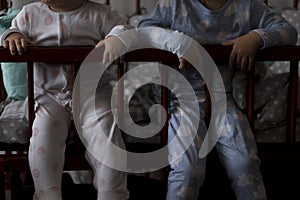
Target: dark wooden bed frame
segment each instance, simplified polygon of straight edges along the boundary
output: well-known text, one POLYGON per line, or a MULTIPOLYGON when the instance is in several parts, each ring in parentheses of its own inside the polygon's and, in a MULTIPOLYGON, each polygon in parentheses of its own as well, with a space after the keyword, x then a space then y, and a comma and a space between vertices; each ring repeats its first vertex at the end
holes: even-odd
MULTIPOLYGON (((300 167, 300 143, 296 141, 296 132, 300 130, 296 130, 296 116, 298 76, 300 53, 300 46, 282 46, 259 50, 256 56, 256 61, 290 61, 289 89, 287 107, 288 108, 287 117, 287 122, 286 143, 258 143, 259 152, 263 163, 267 165, 284 165, 288 164, 300 167)), ((81 63, 94 47, 29 47, 26 53, 20 56, 14 56, 10 54, 8 50, 0 47, 0 62, 28 62, 28 92, 29 124, 29 138, 31 134, 31 127, 34 117, 33 107, 34 103, 33 98, 33 62, 58 62, 73 63, 74 75, 81 63)), ((8 144, 0 143, 0 151, 5 151, 6 155, 0 155, 0 199, 5 199, 5 188, 10 186, 12 193, 18 188, 12 188, 13 181, 12 177, 21 172, 29 172, 28 159, 27 154, 29 143, 25 144, 8 144)), ((171 62, 178 62, 177 56, 169 52, 156 49, 145 49, 126 53, 119 63, 119 76, 124 72, 124 63, 129 62, 162 62, 166 63, 171 62)), ((65 166, 65 170, 82 170, 91 169, 84 157, 84 148, 78 137, 75 137, 75 147, 73 146, 71 151, 67 151, 65 166)), ((252 124, 256 116, 253 108, 254 94, 254 69, 248 73, 247 100, 247 116, 252 124)), ((230 47, 212 46, 204 46, 207 51, 215 62, 228 62, 231 49, 230 47)), ((5 0, 1 0, 0 11, 7 6, 5 0)), ((166 106, 166 96, 163 91, 162 97, 164 106, 166 106)), ((5 91, 2 87, 1 101, 5 98, 5 91)), ((166 142, 166 134, 163 134, 162 139, 164 145, 166 142)), ((295 0, 295 6, 298 5, 298 0, 295 0)), ((167 131, 165 126, 163 132, 167 131)))

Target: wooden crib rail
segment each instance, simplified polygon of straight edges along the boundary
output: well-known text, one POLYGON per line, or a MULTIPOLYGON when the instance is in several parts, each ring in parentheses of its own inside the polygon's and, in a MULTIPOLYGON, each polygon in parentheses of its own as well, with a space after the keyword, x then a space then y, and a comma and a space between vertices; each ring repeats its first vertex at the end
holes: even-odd
MULTIPOLYGON (((28 47, 27 51, 22 55, 11 55, 7 49, 0 47, 0 62, 28 62, 28 74, 29 84, 28 98, 30 99, 29 110, 31 111, 29 117, 29 125, 33 120, 33 72, 33 62, 51 62, 74 63, 78 66, 94 48, 92 47, 28 47)), ((283 46, 279 47, 274 47, 257 51, 256 61, 290 61, 291 64, 290 73, 289 95, 288 102, 289 107, 287 117, 288 124, 287 133, 287 145, 293 147, 296 142, 296 118, 298 67, 300 57, 300 46, 283 46)), ((123 56, 123 58, 119 61, 132 62, 144 61, 153 62, 161 62, 165 63, 172 62, 178 62, 177 56, 169 52, 156 49, 144 49, 130 52, 123 56)), ((4 174, 12 172, 28 171, 28 159, 25 154, 18 157, 4 158, 0 158, 0 198, 5 198, 4 183, 4 174)), ((227 62, 231 51, 231 47, 213 46, 203 46, 207 51, 215 62, 227 62)), ((253 123, 254 115, 253 111, 254 77, 254 70, 249 72, 247 112, 249 118, 253 123)), ((88 164, 86 162, 82 162, 83 156, 74 156, 66 159, 65 166, 65 170, 77 170, 90 169, 88 164)), ((13 144, 10 149, 8 144, 7 150, 13 151, 14 150, 19 151, 13 144)), ((0 147, 3 151, 3 146, 0 147)))
MULTIPOLYGON (((270 48, 258 50, 254 61, 290 61, 289 84, 288 103, 287 118, 287 122, 286 143, 289 145, 294 145, 296 142, 296 117, 297 95, 298 71, 298 67, 300 59, 300 46, 278 46, 270 48)), ((167 52, 160 52, 154 49, 150 49, 146 50, 140 50, 128 53, 124 56, 124 62, 141 61, 158 61, 173 62, 179 59, 176 56, 167 52)), ((254 67, 253 70, 248 73, 247 98, 247 115, 252 125, 254 121, 254 67)), ((203 46, 215 62, 220 62, 227 63, 230 55, 231 47, 215 46, 203 46)))
MULTIPOLYGON (((258 50, 256 57, 256 61, 290 61, 290 79, 288 105, 289 106, 287 120, 289 125, 287 129, 287 140, 289 144, 294 144, 296 140, 296 115, 297 93, 298 69, 298 65, 300 58, 300 46, 279 46, 258 50)), ((7 49, 0 48, 0 62, 26 62, 30 63, 35 62, 56 62, 79 63, 83 61, 88 54, 94 47, 29 47, 27 51, 24 55, 11 55, 7 49)), ((134 62, 142 61, 155 62, 159 61, 168 62, 177 62, 178 58, 173 54, 169 52, 156 49, 144 49, 130 52, 125 55, 123 59, 126 62, 134 62)), ((231 47, 215 46, 203 46, 215 62, 227 62, 231 51, 231 47)), ((253 106, 254 80, 253 78, 254 74, 254 70, 249 72, 248 93, 247 114, 251 123, 254 119, 253 106)), ((32 89, 29 88, 29 95, 31 96, 32 89)), ((28 86, 31 87, 32 83, 28 86)))
MULTIPOLYGON (((74 62, 82 62, 86 57, 94 48, 89 46, 59 47, 28 47, 27 51, 22 55, 11 55, 9 51, 0 46, 0 62, 65 62, 69 63, 74 62)), ((259 49, 255 57, 256 61, 299 61, 300 56, 299 54, 300 50, 300 46, 277 46, 264 49, 259 49)), ((166 51, 155 49, 144 49, 142 50, 137 50, 129 52, 124 56, 125 60, 129 62, 138 61, 173 61, 171 62, 177 61, 176 55, 166 51)), ((213 60, 217 62, 227 62, 231 51, 231 47, 217 46, 204 46, 205 50, 209 53, 213 60)))
POLYGON ((28 129, 29 127, 29 135, 31 135, 31 128, 34 116, 33 111, 34 104, 33 103, 33 66, 33 62, 50 62, 69 63, 73 63, 74 66, 77 65, 79 66, 81 62, 85 59, 86 55, 91 51, 92 47, 82 47, 78 48, 70 47, 62 47, 64 48, 56 47, 28 47, 28 51, 22 55, 11 55, 9 51, 0 47, 0 62, 27 62, 28 64, 27 70, 28 70, 27 77, 28 75, 28 107, 29 113, 28 118, 29 124, 28 129))

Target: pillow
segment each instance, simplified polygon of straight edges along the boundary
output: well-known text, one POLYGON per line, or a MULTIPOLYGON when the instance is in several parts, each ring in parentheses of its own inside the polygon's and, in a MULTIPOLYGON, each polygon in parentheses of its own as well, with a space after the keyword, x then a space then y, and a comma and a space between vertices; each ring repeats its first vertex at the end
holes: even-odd
MULTIPOLYGON (((257 130, 263 130, 277 126, 278 126, 286 122, 286 109, 288 86, 288 73, 283 73, 279 74, 275 74, 275 75, 258 80, 255 84, 254 107, 254 111, 257 115, 254 124, 254 128, 257 130)), ((246 102, 245 95, 247 76, 245 73, 238 73, 233 80, 233 97, 235 100, 238 107, 245 111, 246 102)), ((297 96, 297 112, 300 108, 300 89, 298 89, 297 96)))
POLYGON ((11 26, 11 23, 14 17, 18 14, 20 10, 18 9, 8 9, 6 15, 2 16, 0 19, 0 34, 1 34, 11 26))
POLYGON ((292 7, 293 5, 293 0, 268 0, 268 6, 269 6, 275 9, 280 11, 281 10, 288 7, 292 7))
MULTIPOLYGON (((298 35, 297 45, 300 45, 300 10, 296 10, 291 8, 286 8, 281 11, 281 15, 291 24, 297 29, 298 35)), ((284 73, 289 71, 289 62, 285 61, 277 61, 269 68, 275 73, 284 73)), ((299 71, 299 75, 300 77, 300 73, 299 71)), ((300 67, 300 64, 299 65, 300 67)))
POLYGON ((287 101, 288 83, 288 74, 284 73, 281 74, 277 74, 271 77, 264 79, 260 83, 256 85, 255 90, 256 90, 255 97, 255 101, 261 104, 257 108, 256 112, 259 113, 255 122, 255 129, 264 129, 273 127, 277 125, 281 124, 286 121, 286 111, 287 113, 286 105, 287 101))
POLYGON ((282 16, 283 17, 291 24, 297 29, 298 35, 297 45, 300 45, 300 10, 290 9, 287 8, 287 9, 282 10, 281 14, 282 16))
MULTIPOLYGON (((231 90, 233 98, 234 99, 236 104, 242 111, 246 111, 246 101, 247 81, 247 72, 243 71, 237 71, 234 75, 233 79, 232 80, 231 90)), ((264 62, 256 62, 255 65, 255 78, 254 83, 255 81, 255 88, 257 85, 257 83, 266 78, 269 76, 269 72, 267 68, 267 64, 264 62)), ((257 101, 255 101, 256 105, 254 105, 255 109, 259 106, 257 101)), ((255 91, 257 91, 256 88, 255 91)))
MULTIPOLYGON (((27 64, 25 63, 1 63, 2 74, 3 78, 4 87, 6 91, 9 98, 16 100, 24 100, 27 96, 27 80, 26 76, 27 64)), ((8 9, 7 15, 0 18, 0 34, 4 31, 9 28, 12 20, 17 14, 20 11, 17 9, 8 9)))
POLYGON ((16 101, 9 99, 4 100, 6 101, 1 102, 0 107, 1 111, 0 120, 0 142, 7 143, 19 143, 23 144, 28 142, 28 131, 27 112, 26 107, 27 109, 27 101, 16 101))
POLYGON ((1 67, 3 79, 4 86, 8 97, 14 100, 24 100, 27 96, 27 75, 26 77, 27 70, 27 64, 25 63, 1 63, 1 67))

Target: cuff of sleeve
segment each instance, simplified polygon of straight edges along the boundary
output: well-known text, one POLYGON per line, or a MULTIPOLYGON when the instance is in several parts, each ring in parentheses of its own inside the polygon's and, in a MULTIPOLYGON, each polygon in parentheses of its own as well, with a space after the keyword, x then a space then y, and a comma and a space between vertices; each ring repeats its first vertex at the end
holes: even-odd
POLYGON ((144 37, 142 41, 144 44, 144 46, 147 46, 161 49, 169 51, 177 55, 179 58, 183 56, 189 47, 192 42, 192 38, 189 37, 181 32, 163 28, 157 27, 148 27, 144 28, 140 28, 139 30, 144 37))
POLYGON ((137 31, 128 31, 136 28, 132 27, 134 26, 128 25, 117 25, 119 26, 115 26, 105 38, 109 37, 110 36, 114 36, 121 40, 124 45, 125 45, 127 49, 131 48, 134 46, 136 46, 137 41, 137 31))
POLYGON ((0 45, 2 46, 3 45, 3 41, 7 38, 7 36, 13 33, 20 33, 17 29, 13 28, 7 30, 1 35, 0 40, 0 45))
POLYGON ((156 48, 166 50, 176 54, 179 58, 183 56, 186 52, 192 43, 193 39, 180 32, 163 28, 155 27, 136 28, 132 29, 122 25, 113 28, 111 32, 107 36, 107 37, 111 36, 115 36, 120 39, 127 49, 134 49, 139 47, 142 48, 156 48))
POLYGON ((254 29, 256 30, 251 30, 259 34, 263 41, 263 45, 258 49, 263 49, 267 47, 266 44, 265 37, 264 39, 264 34, 265 32, 263 30, 259 29, 254 29))
POLYGON ((192 43, 193 41, 193 39, 187 36, 180 32, 176 31, 174 33, 174 39, 173 41, 171 37, 170 39, 172 40, 169 40, 174 42, 172 43, 176 45, 173 46, 172 52, 178 56, 180 59, 185 54, 192 43))

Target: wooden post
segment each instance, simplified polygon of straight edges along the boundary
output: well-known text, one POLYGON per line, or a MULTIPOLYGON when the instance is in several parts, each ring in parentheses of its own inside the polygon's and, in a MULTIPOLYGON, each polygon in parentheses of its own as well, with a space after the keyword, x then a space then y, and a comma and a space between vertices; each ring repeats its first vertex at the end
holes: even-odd
POLYGON ((291 61, 290 64, 289 83, 288 97, 287 112, 287 123, 286 142, 291 145, 294 145, 296 141, 296 118, 297 100, 297 96, 298 76, 298 61, 291 61))
POLYGON ((1 0, 0 6, 0 10, 7 9, 7 0, 1 0))
POLYGON ((141 14, 141 11, 140 0, 136 0, 136 14, 139 15, 141 14))
POLYGON ((299 1, 300 0, 294 0, 293 2, 293 6, 296 10, 297 9, 299 1))

